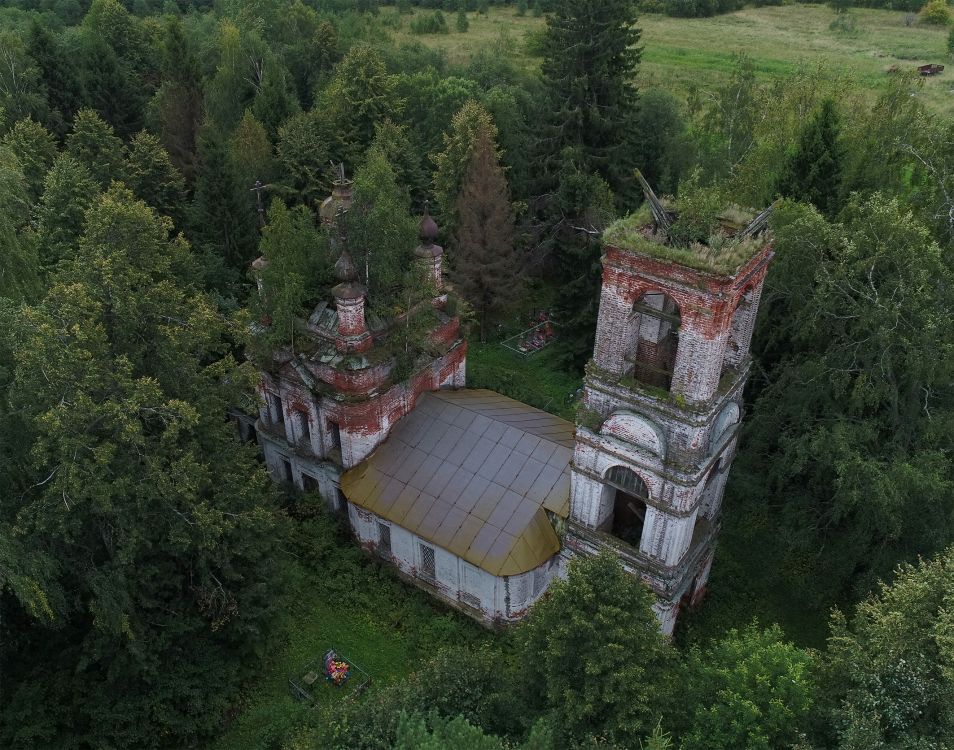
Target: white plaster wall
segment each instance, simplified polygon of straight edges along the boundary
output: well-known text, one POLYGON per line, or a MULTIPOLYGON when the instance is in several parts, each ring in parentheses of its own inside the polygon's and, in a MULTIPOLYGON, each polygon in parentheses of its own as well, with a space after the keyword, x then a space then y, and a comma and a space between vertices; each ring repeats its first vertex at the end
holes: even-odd
POLYGON ((403 527, 381 519, 375 514, 348 503, 348 517, 353 532, 363 546, 378 549, 378 521, 389 525, 391 530, 391 553, 389 561, 408 575, 421 579, 451 603, 460 601, 472 606, 459 595, 463 592, 479 599, 482 618, 488 622, 498 619, 511 620, 524 616, 528 607, 544 594, 551 580, 561 572, 556 556, 539 566, 540 586, 534 595, 534 571, 507 578, 495 576, 440 547, 419 537, 403 527), (435 549, 435 580, 420 576, 422 543, 435 549))
POLYGON ((689 548, 695 523, 697 510, 687 517, 680 518, 654 507, 648 507, 643 532, 641 546, 642 551, 670 566, 678 564, 689 548))

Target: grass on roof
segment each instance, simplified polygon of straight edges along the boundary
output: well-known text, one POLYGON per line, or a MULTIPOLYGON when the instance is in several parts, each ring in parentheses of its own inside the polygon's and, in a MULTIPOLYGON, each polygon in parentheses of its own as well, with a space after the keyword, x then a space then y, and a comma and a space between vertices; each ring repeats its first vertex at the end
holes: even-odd
MULTIPOLYGON (((717 230, 707 243, 694 242, 684 247, 670 245, 664 236, 651 233, 651 219, 648 207, 645 203, 640 209, 626 217, 617 220, 604 231, 603 238, 604 243, 625 250, 670 261, 701 271, 730 275, 754 255, 765 243, 763 238, 736 239, 717 230)), ((732 206, 730 219, 735 226, 748 214, 732 206)))

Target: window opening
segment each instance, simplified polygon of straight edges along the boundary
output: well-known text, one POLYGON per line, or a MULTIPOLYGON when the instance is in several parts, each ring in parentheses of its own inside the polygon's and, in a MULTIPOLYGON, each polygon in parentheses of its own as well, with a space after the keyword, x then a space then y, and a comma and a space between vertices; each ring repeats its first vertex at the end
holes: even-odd
POLYGON ((678 331, 681 320, 678 307, 670 297, 661 293, 646 293, 634 303, 629 320, 629 332, 630 342, 626 358, 628 365, 626 374, 645 384, 670 389, 678 344, 678 331))
POLYGON ((305 491, 317 491, 319 486, 316 478, 306 473, 302 473, 302 486, 305 491))
POLYGON ((293 476, 292 467, 290 461, 286 459, 282 459, 283 477, 286 482, 293 483, 293 476))
POLYGON ((607 473, 605 481, 614 491, 614 500, 611 533, 618 538, 635 548, 639 548, 647 510, 646 502, 649 498, 649 492, 645 483, 636 473, 625 467, 615 465, 607 473))
POLYGON ((391 528, 386 524, 379 522, 377 523, 378 537, 378 551, 384 555, 390 555, 392 550, 391 545, 391 528))
POLYGON ((295 414, 299 436, 299 438, 302 442, 309 443, 311 439, 310 430, 309 418, 307 413, 302 411, 296 411, 295 414))
POLYGON ((275 425, 281 424, 283 420, 282 415, 282 405, 280 397, 276 394, 268 391, 267 397, 269 416, 270 422, 275 425))
POLYGON ((428 578, 434 579, 436 576, 435 553, 434 548, 424 544, 420 544, 421 558, 421 575, 428 578))
POLYGON ((340 425, 336 422, 329 419, 328 425, 331 443, 331 450, 340 450, 341 444, 340 425))

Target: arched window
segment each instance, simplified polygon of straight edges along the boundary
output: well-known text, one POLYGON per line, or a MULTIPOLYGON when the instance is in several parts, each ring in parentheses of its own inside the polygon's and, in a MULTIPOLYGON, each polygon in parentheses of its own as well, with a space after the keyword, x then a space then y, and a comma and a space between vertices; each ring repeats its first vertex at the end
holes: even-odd
POLYGON ((649 292, 644 294, 635 302, 629 318, 629 344, 626 357, 628 374, 638 381, 654 386, 669 389, 677 351, 680 320, 679 308, 673 299, 660 292, 649 292))
POLYGON ((606 474, 604 480, 609 491, 613 492, 613 512, 609 526, 612 534, 633 547, 639 548, 646 514, 646 502, 650 497, 647 485, 634 471, 622 466, 613 466, 606 474))

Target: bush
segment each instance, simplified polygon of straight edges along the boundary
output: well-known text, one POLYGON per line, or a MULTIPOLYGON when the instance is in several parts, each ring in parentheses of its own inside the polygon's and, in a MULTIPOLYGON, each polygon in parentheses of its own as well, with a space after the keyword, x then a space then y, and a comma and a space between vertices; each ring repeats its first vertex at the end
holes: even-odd
POLYGON ((439 9, 431 14, 423 15, 411 21, 410 25, 410 29, 412 33, 420 35, 427 34, 447 34, 449 31, 444 14, 439 9))
POLYGON ((946 0, 930 0, 921 11, 920 16, 922 22, 934 25, 948 25, 951 21, 951 15, 946 0))

